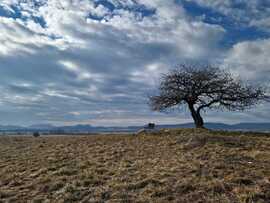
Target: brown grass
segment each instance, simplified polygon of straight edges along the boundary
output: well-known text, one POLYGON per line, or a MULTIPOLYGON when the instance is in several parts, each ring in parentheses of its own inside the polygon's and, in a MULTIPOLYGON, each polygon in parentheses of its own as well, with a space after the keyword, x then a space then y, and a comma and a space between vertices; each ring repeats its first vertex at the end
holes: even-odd
POLYGON ((247 203, 258 202, 270 202, 270 135, 265 134, 212 132, 205 130, 200 131, 184 129, 180 130, 166 130, 153 134, 136 136, 126 135, 47 137, 34 138, 30 137, 0 137, 0 202, 116 202, 194 202, 218 202, 222 203, 237 202, 247 203))

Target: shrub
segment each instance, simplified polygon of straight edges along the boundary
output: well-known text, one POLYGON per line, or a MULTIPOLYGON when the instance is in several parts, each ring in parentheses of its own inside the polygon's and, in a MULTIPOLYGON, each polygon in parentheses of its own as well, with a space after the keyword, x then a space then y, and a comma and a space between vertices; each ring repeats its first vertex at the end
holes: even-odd
POLYGON ((33 137, 40 137, 40 133, 38 132, 34 132, 33 135, 33 137))

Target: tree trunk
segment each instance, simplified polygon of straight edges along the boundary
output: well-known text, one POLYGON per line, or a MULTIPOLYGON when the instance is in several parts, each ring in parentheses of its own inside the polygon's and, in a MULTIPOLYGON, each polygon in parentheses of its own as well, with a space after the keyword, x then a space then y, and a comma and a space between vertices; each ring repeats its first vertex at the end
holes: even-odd
POLYGON ((195 110, 193 104, 188 104, 189 106, 190 111, 195 124, 196 128, 204 128, 204 122, 202 116, 201 118, 200 112, 195 110))

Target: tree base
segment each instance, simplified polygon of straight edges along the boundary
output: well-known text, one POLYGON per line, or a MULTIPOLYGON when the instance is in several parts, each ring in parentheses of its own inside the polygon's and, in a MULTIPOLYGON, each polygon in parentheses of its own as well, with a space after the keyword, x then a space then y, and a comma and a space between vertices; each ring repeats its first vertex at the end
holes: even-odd
POLYGON ((196 126, 196 129, 208 129, 206 127, 202 126, 196 126))

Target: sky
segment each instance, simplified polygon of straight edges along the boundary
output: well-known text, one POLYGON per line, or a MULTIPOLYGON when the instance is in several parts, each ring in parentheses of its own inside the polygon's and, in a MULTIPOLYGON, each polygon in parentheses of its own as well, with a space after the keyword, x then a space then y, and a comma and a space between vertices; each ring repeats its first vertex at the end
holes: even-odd
MULTIPOLYGON (((0 125, 26 125, 46 123, 57 125, 90 124, 90 125, 115 126, 142 125, 149 122, 166 124, 183 123, 192 121, 190 114, 186 108, 182 108, 178 111, 165 113, 152 112, 147 104, 148 96, 157 90, 160 75, 182 63, 211 63, 228 69, 250 83, 260 83, 268 85, 270 81, 270 0, 264 0, 140 0, 0 0, 0 125)), ((270 104, 263 103, 245 112, 230 112, 208 111, 203 114, 206 122, 223 122, 227 123, 250 122, 270 122, 270 104)))

